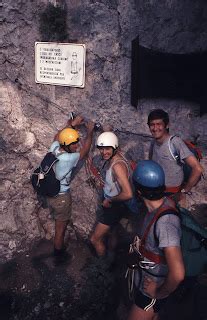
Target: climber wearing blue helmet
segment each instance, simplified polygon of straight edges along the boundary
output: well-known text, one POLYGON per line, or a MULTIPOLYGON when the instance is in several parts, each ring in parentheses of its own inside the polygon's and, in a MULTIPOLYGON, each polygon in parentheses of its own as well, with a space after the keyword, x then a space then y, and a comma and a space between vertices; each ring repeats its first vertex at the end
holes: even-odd
POLYGON ((165 189, 165 177, 164 172, 161 166, 159 166, 156 162, 149 160, 141 160, 143 161, 139 161, 139 166, 138 164, 133 174, 133 182, 135 186, 135 188, 139 190, 141 193, 141 195, 147 199, 152 200, 156 200, 163 197, 165 189))
MULTIPOLYGON (((149 160, 144 160, 139 162, 133 173, 133 181, 137 195, 142 198, 148 212, 144 215, 140 230, 136 237, 137 271, 134 277, 135 281, 134 302, 129 315, 128 320, 147 320, 158 319, 158 312, 162 309, 164 304, 169 296, 178 286, 184 278, 185 272, 180 245, 181 231, 180 220, 177 214, 174 200, 164 197, 165 185, 165 175, 161 166, 156 162, 149 160)), ((134 240, 133 245, 136 245, 134 240)))

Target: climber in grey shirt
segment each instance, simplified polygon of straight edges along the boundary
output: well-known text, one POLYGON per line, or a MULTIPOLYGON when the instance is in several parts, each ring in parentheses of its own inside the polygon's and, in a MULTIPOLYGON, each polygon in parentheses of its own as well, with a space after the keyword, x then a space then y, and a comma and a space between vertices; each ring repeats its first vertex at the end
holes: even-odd
POLYGON ((165 185, 165 175, 161 166, 157 163, 151 160, 140 160, 137 165, 134 171, 133 176, 134 189, 137 194, 143 201, 147 209, 147 213, 144 214, 143 222, 141 225, 141 231, 137 233, 140 239, 136 241, 137 252, 139 252, 138 267, 136 270, 135 284, 134 297, 134 302, 129 313, 128 320, 149 320, 158 319, 158 312, 161 311, 169 296, 178 286, 183 280, 185 275, 185 271, 180 244, 181 232, 180 220, 177 214, 175 203, 172 199, 164 197, 165 185))
MULTIPOLYGON (((148 234, 145 245, 147 249, 155 254, 159 255, 164 256, 163 249, 169 247, 180 247, 181 231, 180 220, 178 216, 170 213, 172 212, 169 209, 169 214, 166 214, 160 217, 151 227, 148 234)), ((168 266, 162 263, 158 264, 155 263, 154 268, 150 272, 150 276, 159 286, 163 283, 168 272, 168 266)), ((142 225, 140 235, 141 239, 142 238, 147 227, 151 220, 157 213, 158 209, 156 208, 149 213, 145 215, 142 225)), ((140 285, 140 291, 144 294, 148 296, 144 291, 144 280, 146 276, 149 276, 149 273, 143 269, 141 270, 140 285)), ((162 207, 166 208, 174 205, 169 198, 163 198, 162 207)), ((145 258, 144 260, 148 262, 151 259, 145 258)))
MULTIPOLYGON (((167 173, 165 177, 165 183, 167 188, 174 187, 180 187, 182 184, 184 177, 183 169, 182 166, 178 165, 178 164, 172 156, 172 155, 169 148, 169 142, 170 136, 169 134, 167 138, 162 142, 164 143, 160 143, 155 139, 152 143, 150 149, 150 158, 160 164, 167 173)), ((194 156, 180 137, 175 136, 174 138, 173 136, 173 146, 174 144, 176 150, 179 150, 179 155, 181 160, 187 159, 187 158, 191 156, 195 157, 194 156)))
POLYGON ((165 178, 166 192, 173 194, 177 194, 177 200, 182 202, 182 205, 185 206, 186 196, 197 183, 200 179, 203 170, 199 162, 193 154, 184 143, 181 138, 177 137, 173 137, 173 144, 178 152, 181 160, 188 164, 191 169, 191 173, 187 181, 184 184, 183 177, 183 168, 176 161, 173 157, 170 151, 169 144, 170 137, 169 130, 169 118, 168 113, 161 109, 156 109, 151 111, 148 117, 148 125, 151 133, 155 141, 152 142, 149 154, 149 158, 155 161, 161 165, 165 173, 165 178))

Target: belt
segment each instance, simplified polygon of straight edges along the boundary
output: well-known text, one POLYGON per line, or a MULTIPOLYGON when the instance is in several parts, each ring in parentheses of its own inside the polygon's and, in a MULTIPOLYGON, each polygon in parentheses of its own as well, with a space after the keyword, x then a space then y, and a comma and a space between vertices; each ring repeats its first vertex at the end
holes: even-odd
POLYGON ((57 196, 66 194, 70 192, 70 189, 66 190, 68 191, 63 192, 59 192, 55 197, 57 197, 57 196))
POLYGON ((180 186, 176 186, 178 187, 167 187, 165 188, 165 192, 170 193, 176 193, 180 192, 182 187, 180 186))

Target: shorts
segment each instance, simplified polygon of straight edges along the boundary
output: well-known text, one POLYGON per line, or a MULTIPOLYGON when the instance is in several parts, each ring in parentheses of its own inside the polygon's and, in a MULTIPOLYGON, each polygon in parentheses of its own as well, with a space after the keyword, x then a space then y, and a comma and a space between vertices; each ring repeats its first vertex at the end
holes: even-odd
POLYGON ((167 301, 168 298, 161 299, 157 299, 149 298, 149 297, 144 295, 141 291, 137 290, 139 291, 135 292, 135 302, 136 306, 146 311, 147 311, 152 308, 153 308, 154 312, 157 313, 159 312, 167 301))
POLYGON ((57 195, 56 197, 47 198, 48 205, 51 214, 54 219, 60 221, 67 221, 71 220, 72 206, 72 200, 70 192, 68 192, 66 193, 57 195))
POLYGON ((123 218, 129 218, 130 212, 127 206, 122 202, 113 202, 111 207, 109 208, 102 207, 98 221, 99 222, 105 225, 111 226, 111 227, 117 224, 123 218))

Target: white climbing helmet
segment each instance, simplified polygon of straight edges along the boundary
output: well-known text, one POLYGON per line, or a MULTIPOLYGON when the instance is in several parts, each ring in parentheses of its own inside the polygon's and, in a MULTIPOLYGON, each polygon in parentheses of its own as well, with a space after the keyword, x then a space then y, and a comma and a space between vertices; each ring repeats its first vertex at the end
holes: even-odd
POLYGON ((102 132, 104 133, 100 134, 97 140, 96 146, 99 148, 100 147, 111 147, 115 149, 117 149, 119 145, 117 136, 112 132, 102 132))

